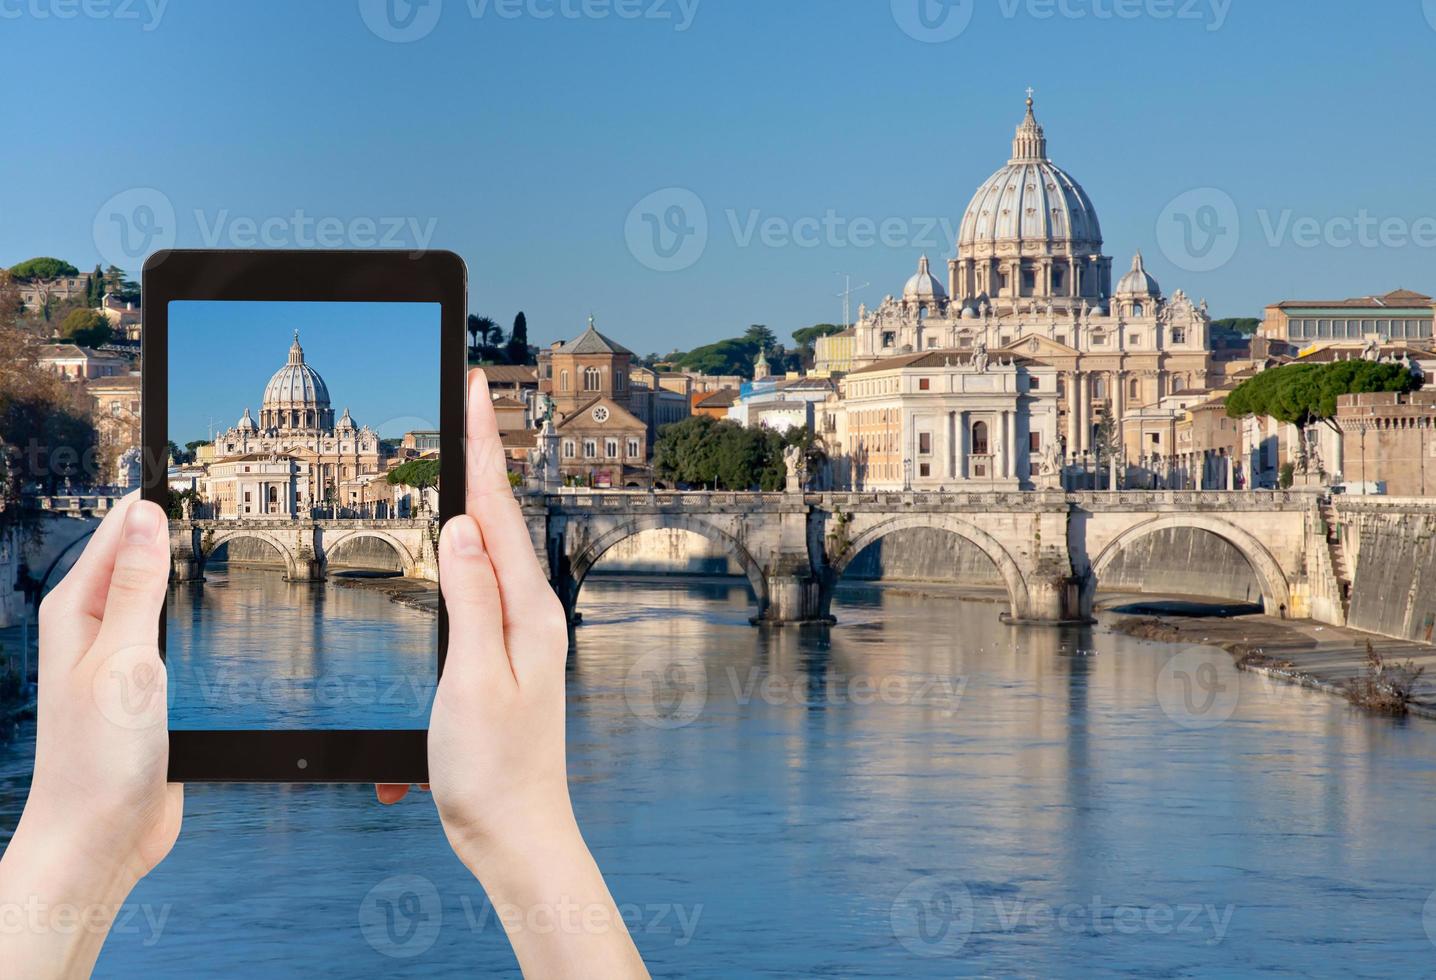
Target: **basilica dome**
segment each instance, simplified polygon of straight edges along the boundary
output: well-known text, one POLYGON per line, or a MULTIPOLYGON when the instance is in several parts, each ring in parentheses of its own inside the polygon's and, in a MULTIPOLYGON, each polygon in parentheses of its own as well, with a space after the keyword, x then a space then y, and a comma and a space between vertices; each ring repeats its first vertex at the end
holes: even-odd
POLYGON ((1011 160, 979 187, 963 215, 957 243, 959 252, 970 256, 982 251, 989 254, 1076 255, 1101 253, 1102 237, 1095 208, 1084 189, 1069 175, 1047 158, 1044 131, 1035 119, 1030 95, 1024 120, 1017 127, 1011 160))
POLYGON ((304 354, 296 331, 286 364, 272 376, 265 389, 263 399, 265 406, 326 408, 330 407, 330 396, 324 380, 304 359, 304 354))
POLYGON ((929 260, 925 254, 920 258, 917 272, 906 283, 903 292, 904 300, 923 303, 928 302, 941 302, 947 298, 946 288, 930 271, 929 260))

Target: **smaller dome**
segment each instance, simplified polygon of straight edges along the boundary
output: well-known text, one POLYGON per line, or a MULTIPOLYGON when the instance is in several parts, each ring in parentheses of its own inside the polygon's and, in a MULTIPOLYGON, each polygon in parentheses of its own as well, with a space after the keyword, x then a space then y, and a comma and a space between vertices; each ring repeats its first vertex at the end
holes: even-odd
POLYGON ((962 308, 961 314, 961 318, 967 320, 979 319, 979 314, 975 306, 971 302, 962 308))
POLYGON ((357 427, 347 406, 337 424, 336 428, 340 430, 351 430, 357 427))
POLYGON ((237 424, 237 429, 244 431, 257 431, 257 425, 251 415, 250 411, 247 406, 244 411, 243 415, 237 424))
POLYGON ((908 280, 903 291, 903 298, 907 301, 938 301, 947 299, 946 290, 938 279, 930 273, 928 256, 924 255, 919 260, 917 273, 908 280))
POLYGON ((1123 276, 1117 286, 1116 293, 1120 295, 1142 295, 1156 297, 1161 296, 1159 283, 1145 270, 1140 250, 1134 256, 1130 271, 1123 276))

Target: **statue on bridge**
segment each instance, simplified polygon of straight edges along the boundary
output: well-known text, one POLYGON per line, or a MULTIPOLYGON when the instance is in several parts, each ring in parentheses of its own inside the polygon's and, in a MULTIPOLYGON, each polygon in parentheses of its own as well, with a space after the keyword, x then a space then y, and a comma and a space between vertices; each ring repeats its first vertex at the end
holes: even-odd
POLYGON ((798 445, 789 445, 784 448, 783 458, 787 473, 785 492, 794 493, 802 492, 806 479, 806 462, 805 453, 802 447, 798 445))

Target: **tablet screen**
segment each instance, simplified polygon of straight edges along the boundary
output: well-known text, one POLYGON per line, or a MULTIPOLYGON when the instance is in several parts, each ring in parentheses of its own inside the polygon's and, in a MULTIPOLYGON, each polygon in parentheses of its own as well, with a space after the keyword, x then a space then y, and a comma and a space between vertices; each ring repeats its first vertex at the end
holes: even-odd
POLYGON ((440 305, 436 303, 177 301, 169 303, 168 353, 169 513, 175 565, 167 602, 166 640, 171 730, 425 729, 437 678, 437 579, 440 305))

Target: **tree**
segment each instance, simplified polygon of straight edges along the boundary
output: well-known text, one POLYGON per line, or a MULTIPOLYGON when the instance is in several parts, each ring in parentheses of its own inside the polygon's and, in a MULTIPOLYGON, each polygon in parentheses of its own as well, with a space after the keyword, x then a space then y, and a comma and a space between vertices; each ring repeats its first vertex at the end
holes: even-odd
POLYGON ((424 490, 438 485, 441 465, 436 457, 410 460, 397 466, 386 475, 386 482, 391 485, 400 485, 410 487, 419 491, 420 511, 426 507, 424 490))
MULTIPOLYGON (((786 483, 786 467, 781 453, 789 442, 782 434, 762 427, 749 428, 731 420, 716 420, 708 416, 693 416, 662 428, 655 445, 653 466, 657 477, 674 483, 723 490, 779 490, 786 483)), ((802 429, 793 438, 802 439, 802 429)))
POLYGON ((78 276, 79 270, 68 262, 51 257, 34 257, 11 267, 10 272, 15 279, 25 281, 54 279, 65 276, 78 276))
POLYGON ((1255 334, 1261 323, 1261 319, 1248 317, 1224 318, 1211 321, 1210 326, 1216 331, 1227 331, 1245 337, 1249 337, 1255 334))
POLYGON ((502 354, 497 345, 502 341, 502 330, 492 318, 485 316, 477 316, 471 314, 468 319, 468 331, 472 340, 470 355, 470 360, 493 364, 502 358, 502 354))
POLYGON ((1267 417, 1296 426, 1299 433, 1299 462, 1304 470, 1306 463, 1307 430, 1312 424, 1322 423, 1339 432, 1334 420, 1339 395, 1369 392, 1409 392, 1420 386, 1421 380, 1403 365, 1356 359, 1322 363, 1294 363, 1268 369, 1241 383, 1225 399, 1226 414, 1234 419, 1250 416, 1267 417))
POLYGON ((515 316, 510 336, 505 349, 505 358, 509 364, 522 365, 531 363, 526 317, 523 311, 519 311, 515 316))
POLYGON ((81 347, 98 347, 112 340, 113 333, 110 323, 98 310, 82 308, 71 311, 62 322, 60 328, 60 337, 81 347))
POLYGON ((792 337, 798 348, 797 352, 805 365, 811 365, 814 354, 816 340, 821 337, 828 336, 842 332, 845 328, 843 326, 829 323, 821 323, 793 331, 792 337))
POLYGON ((0 520, 21 512, 15 505, 27 486, 52 493, 68 481, 88 486, 98 482, 95 453, 96 434, 89 417, 90 407, 81 387, 69 383, 38 365, 39 339, 19 314, 18 292, 9 273, 0 271, 0 349, 6 353, 0 360, 0 480, 0 493, 4 506, 0 506, 0 520))
POLYGON ((88 307, 97 308, 101 306, 105 290, 101 267, 97 264, 92 272, 87 287, 86 298, 88 307))

